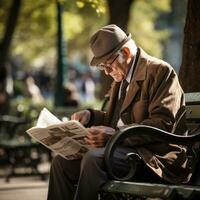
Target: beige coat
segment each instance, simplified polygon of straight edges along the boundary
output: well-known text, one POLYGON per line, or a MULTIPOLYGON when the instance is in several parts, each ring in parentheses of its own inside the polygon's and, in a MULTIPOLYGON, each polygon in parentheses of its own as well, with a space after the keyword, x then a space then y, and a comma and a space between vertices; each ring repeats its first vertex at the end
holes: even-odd
MULTIPOLYGON (((121 118, 124 123, 128 125, 134 123, 149 125, 168 131, 172 131, 177 118, 185 108, 184 99, 184 94, 179 84, 178 78, 172 67, 167 63, 159 59, 149 56, 141 49, 139 49, 140 53, 138 59, 135 72, 132 79, 125 99, 121 111, 121 118)), ((187 148, 178 145, 162 143, 154 140, 152 142, 146 143, 142 141, 129 141, 130 145, 134 146, 147 165, 157 174, 170 182, 177 183, 188 182, 191 175, 191 170, 189 166, 186 154, 187 148)), ((109 125, 114 110, 115 100, 116 100, 120 83, 113 82, 110 93, 110 98, 108 110, 107 112, 103 112, 94 110, 94 125, 101 125, 99 124, 109 125)), ((180 134, 179 129, 175 133, 180 134)))

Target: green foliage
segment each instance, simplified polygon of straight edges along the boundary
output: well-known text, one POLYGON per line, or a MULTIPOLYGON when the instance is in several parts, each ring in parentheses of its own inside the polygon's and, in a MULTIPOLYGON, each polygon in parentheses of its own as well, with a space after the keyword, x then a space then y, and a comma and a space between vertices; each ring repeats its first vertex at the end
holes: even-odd
MULTIPOLYGON (((55 58, 56 53, 57 33, 57 19, 56 0, 38 0, 33 2, 31 1, 23 0, 20 16, 15 34, 12 43, 12 54, 17 54, 22 55, 26 62, 25 68, 26 66, 33 63, 36 58, 41 58, 44 60, 49 60, 50 56, 55 58)), ((84 57, 88 57, 89 39, 92 34, 99 28, 108 22, 107 0, 77 0, 75 1, 59 0, 64 9, 63 16, 63 24, 64 40, 66 41, 67 51, 67 55, 70 60, 77 53, 84 57)), ((137 43, 150 53, 158 57, 162 57, 162 43, 169 37, 170 33, 168 29, 156 30, 155 25, 161 13, 166 12, 170 12, 170 0, 135 0, 132 5, 129 23, 129 29, 137 43)), ((8 16, 12 0, 0 0, 0 20, 0 36, 2 40, 6 20, 8 16)))
POLYGON ((99 28, 104 25, 105 25, 108 20, 107 18, 107 14, 105 11, 106 7, 105 2, 107 1, 103 0, 99 1, 87 0, 82 0, 80 1, 66 2, 65 7, 65 11, 63 14, 63 22, 64 35, 67 42, 67 47, 68 52, 67 53, 69 57, 73 57, 74 53, 81 52, 82 56, 87 56, 88 52, 89 44, 88 46, 90 36, 99 28), (98 11, 101 10, 105 10, 101 12, 98 11), (98 5, 98 2, 102 2, 100 3, 98 5))
POLYGON ((24 1, 22 7, 19 21, 13 42, 13 49, 15 54, 20 54, 30 62, 31 62, 32 58, 37 57, 39 53, 40 56, 48 51, 56 45, 55 35, 56 33, 55 7, 53 3, 48 3, 44 0, 38 0, 37 3, 35 1, 34 5, 29 1, 24 1))
POLYGON ((14 95, 17 96, 25 96, 27 92, 27 87, 25 83, 24 85, 24 81, 15 80, 14 83, 14 95))
POLYGON ((170 31, 167 29, 158 30, 154 27, 161 13, 170 11, 170 0, 161 0, 163 1, 157 0, 137 0, 134 4, 131 11, 131 16, 130 25, 129 23, 130 30, 133 34, 133 38, 135 39, 137 44, 138 44, 146 50, 146 51, 155 56, 162 58, 162 45, 163 41, 167 39, 170 35, 170 31))
POLYGON ((27 97, 21 97, 23 98, 18 98, 12 99, 10 107, 10 114, 15 115, 19 115, 27 119, 29 119, 33 122, 37 119, 41 110, 45 107, 49 109, 49 110, 53 110, 53 102, 49 100, 39 104, 40 103, 33 103, 32 99, 27 97))
MULTIPOLYGON (((33 1, 22 0, 22 5, 19 19, 12 43, 12 50, 11 54, 16 55, 22 55, 26 63, 26 67, 32 63, 35 58, 43 58, 55 57, 56 52, 57 36, 57 11, 56 0, 39 0, 32 2, 33 1)), ((107 19, 105 14, 106 8, 105 6, 106 2, 105 0, 80 0, 74 1, 58 0, 64 8, 63 17, 63 25, 64 39, 67 43, 67 47, 69 47, 67 52, 68 56, 72 55, 75 52, 83 49, 86 50, 86 45, 88 48, 88 39, 91 34, 98 28, 105 23, 107 19)), ((6 23, 7 18, 9 13, 9 9, 12 3, 12 0, 0 0, 0 18, 2 19, 0 22, 0 34, 1 40, 3 35, 6 23)), ((87 50, 83 52, 87 55, 87 50)))
POLYGON ((0 0, 0 42, 3 36, 3 34, 5 30, 5 26, 4 26, 6 21, 7 21, 8 16, 8 12, 5 12, 10 9, 11 3, 13 1, 9 0, 0 0))
POLYGON ((104 0, 77 0, 76 3, 79 8, 83 8, 86 4, 88 4, 94 9, 95 9, 98 14, 98 15, 105 14, 106 10, 105 5, 106 5, 106 1, 104 0))

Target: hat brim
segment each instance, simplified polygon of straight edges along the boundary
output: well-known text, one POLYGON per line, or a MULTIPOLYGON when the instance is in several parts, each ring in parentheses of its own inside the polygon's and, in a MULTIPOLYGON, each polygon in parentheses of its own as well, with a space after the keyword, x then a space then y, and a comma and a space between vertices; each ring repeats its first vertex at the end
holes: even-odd
POLYGON ((93 57, 90 63, 91 66, 95 66, 101 63, 103 63, 107 60, 115 53, 127 42, 131 39, 131 34, 129 33, 125 39, 120 43, 119 44, 113 51, 104 56, 99 58, 100 57, 96 58, 98 57, 93 57))

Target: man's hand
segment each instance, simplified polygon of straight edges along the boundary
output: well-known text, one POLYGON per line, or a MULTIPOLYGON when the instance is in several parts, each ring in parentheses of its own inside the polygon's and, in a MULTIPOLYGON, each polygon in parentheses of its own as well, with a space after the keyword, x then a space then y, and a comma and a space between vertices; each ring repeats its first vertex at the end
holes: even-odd
POLYGON ((106 142, 110 136, 111 136, 115 133, 115 129, 111 128, 112 127, 100 126, 94 126, 90 128, 88 128, 88 132, 89 132, 86 138, 85 139, 88 145, 92 146, 90 147, 94 147, 96 148, 105 146, 106 142))
POLYGON ((76 120, 80 122, 81 124, 85 125, 89 122, 91 115, 90 111, 88 110, 83 110, 78 112, 77 112, 72 115, 71 118, 72 120, 76 120))

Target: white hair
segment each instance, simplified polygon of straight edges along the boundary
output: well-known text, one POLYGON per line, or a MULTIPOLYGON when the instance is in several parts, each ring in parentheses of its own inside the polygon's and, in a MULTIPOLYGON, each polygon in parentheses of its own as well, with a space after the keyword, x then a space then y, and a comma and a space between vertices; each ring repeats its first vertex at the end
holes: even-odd
POLYGON ((121 48, 121 49, 125 47, 129 48, 130 51, 132 55, 135 55, 137 51, 137 47, 135 41, 132 39, 129 40, 129 41, 124 44, 121 48))
POLYGON ((125 47, 129 48, 130 52, 133 56, 135 56, 137 51, 137 47, 134 40, 132 39, 130 40, 124 44, 121 48, 117 53, 119 54, 119 58, 118 59, 119 63, 123 63, 124 62, 124 58, 122 54, 121 49, 123 49, 125 47))

